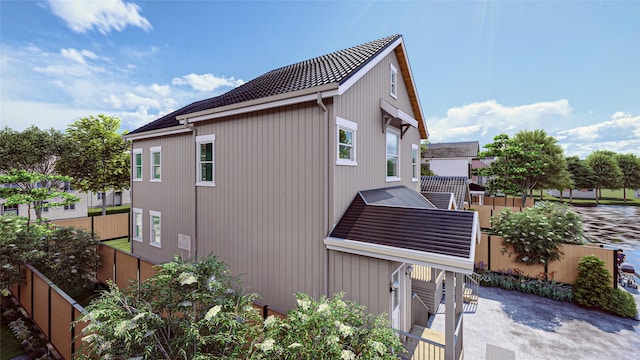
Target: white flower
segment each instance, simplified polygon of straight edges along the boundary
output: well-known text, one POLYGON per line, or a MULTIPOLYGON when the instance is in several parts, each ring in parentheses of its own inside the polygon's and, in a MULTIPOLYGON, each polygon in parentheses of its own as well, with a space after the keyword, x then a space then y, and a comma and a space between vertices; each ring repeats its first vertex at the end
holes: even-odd
POLYGON ((273 315, 269 315, 264 321, 264 325, 265 327, 269 327, 276 323, 277 319, 273 315))
POLYGON ((339 338, 338 337, 334 335, 331 335, 326 338, 326 342, 329 344, 335 344, 339 342, 339 338))
POLYGON ((325 303, 321 303, 318 308, 318 312, 324 314, 324 313, 328 313, 329 307, 329 305, 325 303))
POLYGON ((347 337, 353 334, 353 328, 347 325, 341 323, 338 325, 338 329, 339 331, 343 336, 347 337))
POLYGON ((119 336, 123 335, 131 326, 130 327, 131 324, 129 320, 122 320, 114 329, 114 335, 119 336))
POLYGON ((138 313, 135 317, 131 320, 134 322, 135 322, 145 317, 146 314, 143 312, 138 313))
POLYGON ((197 282, 197 278, 195 274, 188 272, 184 272, 186 273, 181 273, 178 279, 180 283, 182 286, 195 283, 197 282))
POLYGON ((208 279, 207 284, 207 286, 209 290, 213 290, 215 285, 217 284, 217 281, 215 275, 213 275, 208 279))
POLYGON ((301 347, 302 345, 302 344, 295 342, 288 346, 288 348, 292 349, 293 348, 301 347))
POLYGON ((256 345, 262 350, 262 351, 267 352, 273 349, 274 343, 275 345, 275 340, 271 339, 267 339, 263 342, 256 345))
POLYGON ((372 341, 371 344, 372 348, 381 355, 384 355, 387 350, 385 346, 385 345, 380 342, 376 341, 372 341))
POLYGON ((305 299, 297 299, 297 303, 299 307, 300 307, 304 310, 308 310, 311 304, 311 303, 309 300, 305 299))
POLYGON ((221 309, 221 305, 217 305, 209 309, 205 315, 205 320, 209 321, 219 313, 221 309))
POLYGON ((180 307, 189 307, 193 305, 194 304, 190 301, 184 301, 180 303, 177 305, 180 307))
POLYGON ((351 350, 342 350, 341 357, 342 360, 354 360, 356 356, 355 355, 351 350))

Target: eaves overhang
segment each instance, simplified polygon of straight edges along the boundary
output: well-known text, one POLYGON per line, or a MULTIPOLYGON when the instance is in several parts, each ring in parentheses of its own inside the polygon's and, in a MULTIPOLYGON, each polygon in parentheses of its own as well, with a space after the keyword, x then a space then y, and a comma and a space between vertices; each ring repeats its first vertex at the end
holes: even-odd
POLYGON ((160 129, 137 133, 124 135, 123 138, 130 141, 146 139, 165 136, 186 133, 191 133, 191 130, 183 126, 173 126, 175 127, 163 128, 160 129))

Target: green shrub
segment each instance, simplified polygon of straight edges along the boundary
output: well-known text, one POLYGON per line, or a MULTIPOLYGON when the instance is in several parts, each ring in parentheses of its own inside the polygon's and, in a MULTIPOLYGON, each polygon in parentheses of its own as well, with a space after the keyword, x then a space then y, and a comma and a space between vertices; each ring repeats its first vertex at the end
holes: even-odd
POLYGON ((581 259, 578 266, 579 274, 573 285, 574 301, 578 304, 589 307, 598 308, 613 314, 624 317, 635 317, 637 313, 637 307, 634 299, 632 295, 625 291, 620 289, 615 289, 610 286, 612 277, 610 272, 605 267, 605 263, 594 255, 590 255, 581 259))

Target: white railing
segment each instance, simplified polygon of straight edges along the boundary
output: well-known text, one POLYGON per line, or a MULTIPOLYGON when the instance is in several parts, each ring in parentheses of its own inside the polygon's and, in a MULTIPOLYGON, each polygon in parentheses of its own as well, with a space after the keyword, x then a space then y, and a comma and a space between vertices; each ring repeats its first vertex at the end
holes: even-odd
POLYGON ((445 358, 445 345, 421 337, 413 334, 397 330, 396 331, 399 336, 404 339, 404 343, 407 353, 398 355, 400 359, 423 360, 441 360, 445 358))

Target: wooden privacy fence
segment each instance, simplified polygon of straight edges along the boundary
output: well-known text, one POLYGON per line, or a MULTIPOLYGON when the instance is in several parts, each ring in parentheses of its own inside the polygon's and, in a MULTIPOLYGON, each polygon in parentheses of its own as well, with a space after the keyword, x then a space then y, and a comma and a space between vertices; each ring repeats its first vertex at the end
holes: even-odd
MULTIPOLYGON (((38 271, 30 265, 26 263, 26 283, 20 286, 15 285, 10 288, 11 293, 18 301, 21 306, 63 359, 71 360, 82 342, 80 335, 86 323, 71 326, 75 320, 80 318, 85 311, 83 307, 38 271)), ((155 264, 134 255, 126 253, 101 243, 98 248, 101 266, 97 272, 96 278, 103 283, 111 279, 121 290, 127 286, 130 279, 140 282, 149 278, 156 273, 155 264)))
MULTIPOLYGON (((509 209, 514 212, 521 212, 526 208, 520 207, 501 206, 493 205, 471 205, 471 208, 475 210, 478 214, 479 223, 482 229, 487 229, 491 228, 491 218, 496 215, 500 213, 504 209, 509 209)), ((465 209, 469 209, 469 205, 465 205, 465 209)))
MULTIPOLYGON (((518 197, 493 197, 484 195, 482 199, 482 204, 485 206, 492 206, 515 207, 530 207, 534 206, 534 200, 528 197, 523 206, 522 198, 518 197)), ((473 197, 474 202, 471 206, 475 208, 480 201, 476 196, 473 197)))
POLYGON ((79 335, 86 324, 82 324, 72 327, 72 322, 81 317, 84 311, 83 307, 29 264, 25 265, 26 283, 19 286, 15 285, 10 288, 12 294, 42 333, 49 341, 59 355, 64 359, 71 359, 81 343, 79 335))
MULTIPOLYGON (((614 250, 592 246, 563 244, 559 246, 562 254, 560 259, 549 263, 548 269, 549 273, 555 273, 554 280, 563 283, 572 284, 576 279, 578 275, 578 263, 581 258, 591 255, 595 255, 605 262, 607 270, 611 271, 612 277, 611 287, 615 287, 616 283, 617 270, 615 264, 615 254, 614 250)), ((488 266, 488 270, 499 272, 517 268, 523 272, 525 276, 534 278, 545 271, 543 264, 530 265, 516 261, 517 254, 511 245, 507 246, 503 245, 504 240, 501 236, 488 235, 483 232, 481 243, 476 245, 475 258, 476 263, 482 262, 488 266)))
POLYGON ((66 227, 71 226, 81 228, 96 234, 100 240, 107 240, 126 237, 129 237, 129 213, 119 213, 102 216, 98 216, 79 218, 56 220, 50 222, 57 225, 66 227))

